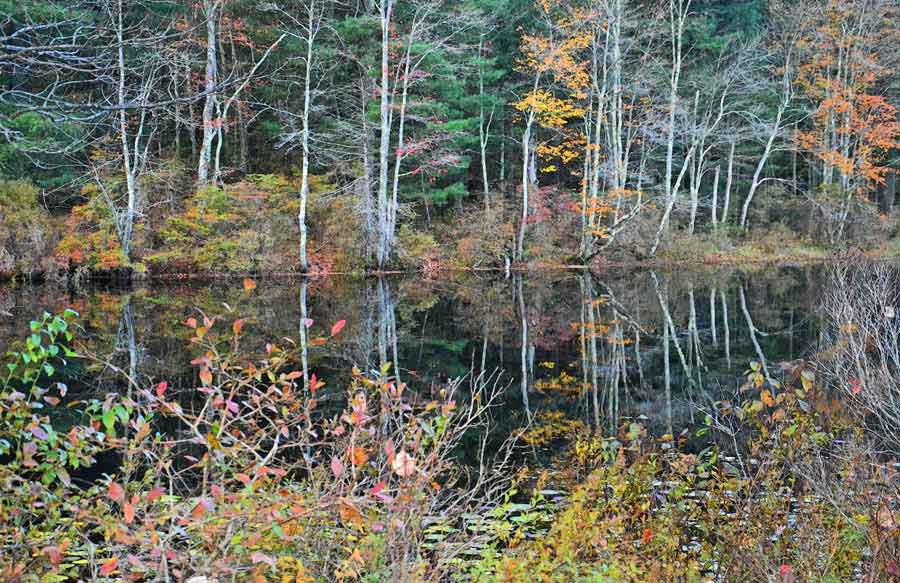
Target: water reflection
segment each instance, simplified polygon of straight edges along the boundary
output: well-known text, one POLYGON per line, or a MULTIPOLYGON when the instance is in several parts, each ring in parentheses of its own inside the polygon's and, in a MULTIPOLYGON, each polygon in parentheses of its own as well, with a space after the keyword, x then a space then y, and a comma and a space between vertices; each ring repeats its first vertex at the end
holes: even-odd
POLYGON ((515 275, 507 279, 464 277, 430 282, 416 278, 350 280, 262 281, 248 298, 238 284, 182 285, 156 284, 132 290, 97 289, 70 295, 48 286, 3 289, 0 303, 10 315, 0 316, 0 350, 28 331, 28 320, 44 310, 57 311, 70 305, 83 314, 81 322, 91 350, 110 361, 106 370, 84 376, 82 390, 107 392, 120 370, 140 385, 166 379, 173 390, 192 391, 197 383, 190 361, 194 356, 183 321, 200 313, 211 315, 234 309, 245 321, 243 334, 251 350, 263 351, 266 343, 292 338, 298 348, 298 366, 307 381, 312 374, 327 381, 326 393, 341 394, 353 366, 367 371, 387 367, 413 390, 427 396, 438 389, 450 378, 465 375, 483 379, 500 369, 509 386, 503 424, 509 429, 537 423, 542 412, 556 411, 609 434, 626 418, 643 418, 653 432, 675 434, 693 421, 695 402, 715 398, 722 390, 731 390, 751 361, 757 361, 767 376, 780 361, 790 360, 810 349, 817 334, 816 322, 796 315, 812 313, 825 273, 819 266, 751 271, 707 270, 675 272, 582 273, 543 277, 515 275), (324 346, 317 342, 339 319, 348 321, 342 332, 324 346))

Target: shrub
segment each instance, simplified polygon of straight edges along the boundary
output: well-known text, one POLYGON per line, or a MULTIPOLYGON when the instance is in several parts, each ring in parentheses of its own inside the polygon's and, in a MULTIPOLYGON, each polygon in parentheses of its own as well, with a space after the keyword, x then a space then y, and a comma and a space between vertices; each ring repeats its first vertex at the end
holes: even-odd
MULTIPOLYGON (((130 266, 122 250, 115 228, 114 218, 96 185, 89 184, 82 188, 82 195, 89 199, 86 203, 73 208, 66 220, 66 232, 56 248, 56 257, 59 262, 67 266, 80 267, 93 272, 110 271, 130 266)), ((135 248, 142 246, 143 232, 141 225, 137 224, 134 232, 135 248)))
POLYGON ((42 205, 38 201, 38 192, 35 187, 25 181, 10 181, 0 180, 0 276, 9 276, 19 274, 32 275, 46 272, 54 267, 51 257, 53 248, 56 242, 56 229, 53 221, 42 205))
POLYGON ((404 267, 418 269, 437 262, 440 254, 437 243, 432 235, 414 229, 405 224, 400 227, 397 237, 398 258, 404 267))
MULTIPOLYGON (((494 500, 508 481, 507 456, 501 454, 495 466, 480 447, 480 472, 470 473, 455 460, 462 436, 481 428, 497 405, 501 387, 476 384, 477 398, 465 398, 459 382, 450 382, 432 402, 416 398, 389 376, 389 365, 370 377, 355 370, 344 399, 308 370, 292 366, 299 356, 289 348, 269 344, 261 355, 243 350, 245 323, 231 315, 190 317, 185 323, 197 352, 195 385, 182 396, 164 381, 146 386, 126 377, 123 393, 110 392, 101 400, 65 402, 66 419, 59 414, 68 391, 53 380, 58 362, 71 357, 72 315, 35 322, 25 351, 13 354, 0 395, 0 456, 13 460, 0 467, 0 579, 23 582, 78 580, 184 580, 200 575, 246 581, 293 580, 436 581, 460 569, 459 561, 480 539, 464 526, 468 516, 494 500)), ((339 334, 345 323, 333 324, 330 336, 339 334)), ((310 341, 316 347, 327 341, 324 336, 310 341)))
POLYGON ((186 201, 184 211, 167 219, 158 234, 160 249, 148 257, 150 264, 158 269, 193 270, 207 272, 246 272, 277 269, 296 264, 295 240, 296 230, 295 218, 297 210, 296 185, 287 178, 269 175, 255 175, 246 181, 220 188, 212 186, 197 191, 186 201))

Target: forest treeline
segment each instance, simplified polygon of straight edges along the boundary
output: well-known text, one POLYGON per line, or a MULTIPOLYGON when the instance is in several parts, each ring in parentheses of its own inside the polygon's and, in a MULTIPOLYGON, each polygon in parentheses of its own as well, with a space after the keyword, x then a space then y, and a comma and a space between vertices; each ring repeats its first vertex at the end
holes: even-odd
POLYGON ((498 266, 662 257, 696 259, 720 253, 777 254, 789 249, 893 248, 900 91, 897 74, 900 10, 894 0, 740 1, 684 0, 197 0, 0 0, 0 273, 48 276, 104 273, 258 272, 498 266))

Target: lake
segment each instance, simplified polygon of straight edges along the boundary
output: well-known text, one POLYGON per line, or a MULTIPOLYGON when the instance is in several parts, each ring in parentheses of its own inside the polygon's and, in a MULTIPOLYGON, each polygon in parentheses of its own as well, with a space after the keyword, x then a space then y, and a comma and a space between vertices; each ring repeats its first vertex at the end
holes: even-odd
MULTIPOLYGON (((262 354, 266 343, 289 344, 306 324, 309 338, 328 337, 333 323, 346 319, 346 326, 324 345, 309 347, 310 369, 327 382, 323 394, 341 398, 353 367, 374 371, 387 361, 411 389, 424 396, 445 386, 448 379, 485 373, 505 389, 504 406, 494 429, 502 433, 564 417, 611 435, 625 421, 637 419, 655 435, 676 434, 698 422, 699 409, 734 393, 752 361, 775 377, 780 366, 813 352, 818 330, 816 309, 830 270, 822 264, 798 267, 695 268, 666 271, 621 270, 596 273, 563 272, 509 276, 458 274, 431 281, 418 276, 377 279, 326 278, 307 281, 260 279, 251 295, 244 292, 240 279, 207 283, 151 281, 126 289, 97 286, 70 292, 50 285, 5 287, 0 295, 0 352, 4 352, 27 334, 29 321, 45 310, 56 313, 69 306, 79 311, 85 349, 136 377, 143 386, 165 380, 173 390, 188 396, 200 383, 190 362, 196 355, 185 319, 225 313, 229 307, 245 320, 245 348, 262 354)), ((65 372, 77 396, 102 395, 123 385, 112 367, 85 369, 76 364, 65 372)))

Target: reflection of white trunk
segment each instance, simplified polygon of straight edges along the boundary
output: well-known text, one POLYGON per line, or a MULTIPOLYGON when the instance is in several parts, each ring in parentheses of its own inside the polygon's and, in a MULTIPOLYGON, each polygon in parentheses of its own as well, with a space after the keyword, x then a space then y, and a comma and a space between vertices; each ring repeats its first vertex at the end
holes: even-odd
POLYGON ((486 317, 483 324, 483 339, 481 355, 480 372, 483 379, 486 378, 487 371, 486 370, 486 360, 488 349, 488 325, 486 317))
POLYGON ((520 316, 521 336, 521 395, 529 425, 532 421, 532 415, 529 404, 528 385, 529 372, 528 367, 528 322, 523 290, 523 280, 521 275, 516 275, 515 280, 516 292, 520 316))
POLYGON ((395 304, 389 281, 383 278, 379 278, 377 283, 378 305, 378 348, 381 368, 390 363, 397 384, 401 383, 399 363, 398 345, 395 304))
POLYGON ((585 295, 583 299, 584 307, 588 316, 586 328, 584 332, 587 338, 588 358, 588 365, 590 372, 590 381, 592 405, 594 416, 594 428, 600 428, 599 370, 598 339, 596 309, 594 298, 593 282, 589 273, 584 273, 582 281, 582 286, 585 295))
MULTIPOLYGON (((580 337, 582 380, 582 386, 585 388, 594 386, 589 382, 589 372, 591 365, 588 354, 587 342, 588 336, 587 318, 586 314, 589 305, 589 301, 586 278, 587 274, 580 279, 581 298, 580 321, 580 337)), ((586 391, 584 396, 587 397, 586 391)))
POLYGON ((698 374, 703 366, 702 355, 702 345, 699 334, 696 305, 693 286, 691 283, 688 290, 690 311, 689 314, 689 352, 691 356, 692 364, 692 368, 696 370, 698 374))
MULTIPOLYGON (((136 333, 131 295, 125 301, 119 323, 116 339, 116 352, 126 352, 128 357, 127 370, 127 388, 125 397, 129 400, 134 400, 134 391, 140 388, 139 370, 139 352, 136 340, 136 333)), ((127 463, 131 463, 135 452, 133 448, 128 448, 125 454, 127 463)), ((127 439, 130 432, 128 425, 124 429, 123 438, 127 439)))
MULTIPOLYGON (((639 379, 639 385, 642 390, 646 387, 641 352, 641 332, 639 329, 635 329, 634 340, 634 349, 635 359, 638 371, 639 379)), ((638 320, 640 319, 640 315, 638 312, 638 320)))
POLYGON ((661 289, 655 272, 651 272, 651 276, 653 280, 659 304, 663 314, 664 320, 663 324, 668 331, 672 342, 676 349, 685 377, 685 381, 693 386, 694 380, 690 368, 678 340, 677 332, 672 319, 668 303, 668 288, 661 289))
POLYGON ((308 352, 308 323, 309 319, 307 303, 307 295, 308 283, 305 279, 300 282, 300 327, 299 329, 301 353, 301 360, 304 384, 305 389, 310 392, 310 383, 308 352))
POLYGON ((724 290, 720 292, 720 297, 721 301, 725 351, 727 367, 730 370, 732 366, 730 348, 730 335, 728 311, 728 305, 724 290))
POLYGON ((671 381, 670 358, 670 333, 668 325, 664 323, 663 355, 664 365, 664 384, 666 407, 666 419, 667 433, 673 435, 673 423, 672 402, 671 381))
POLYGON ((116 346, 116 350, 125 352, 128 357, 127 373, 128 377, 128 397, 132 398, 132 389, 139 386, 138 370, 139 362, 139 353, 136 341, 136 337, 133 307, 130 296, 125 302, 120 319, 117 333, 116 346))
POLYGON ((765 356, 759 343, 757 338, 757 334, 764 335, 754 324, 749 311, 743 286, 742 284, 739 288, 739 296, 741 307, 747 326, 750 337, 760 363, 762 369, 767 381, 774 387, 774 379, 770 376, 765 356))
POLYGON ((716 310, 716 289, 712 288, 710 292, 709 305, 711 329, 711 338, 713 346, 717 347, 718 345, 717 325, 716 310))

